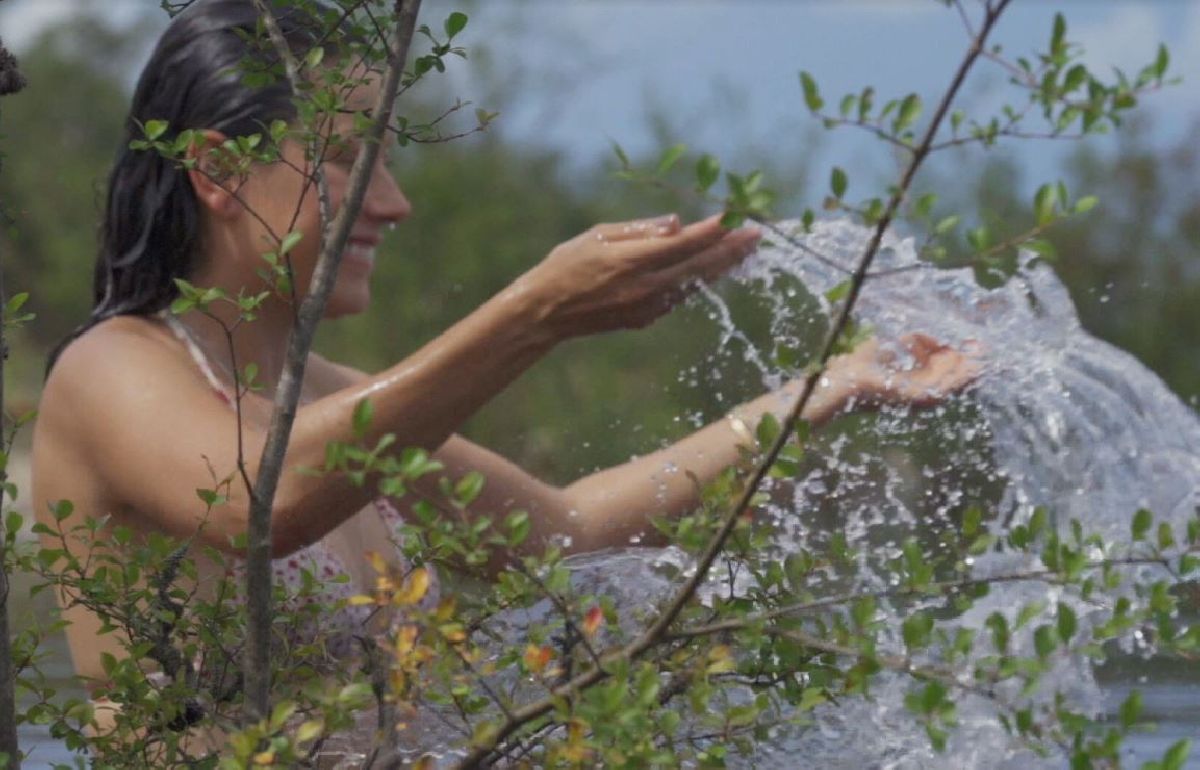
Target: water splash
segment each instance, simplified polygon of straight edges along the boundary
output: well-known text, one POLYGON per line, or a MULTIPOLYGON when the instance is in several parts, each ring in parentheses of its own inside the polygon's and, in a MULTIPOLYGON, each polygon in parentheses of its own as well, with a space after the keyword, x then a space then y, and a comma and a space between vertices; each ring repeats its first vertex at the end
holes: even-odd
MULTIPOLYGON (((1110 542, 1127 542, 1131 513, 1145 506, 1179 530, 1200 504, 1200 420, 1157 377, 1129 355, 1085 333, 1066 290, 1050 269, 1026 255, 1017 276, 999 289, 979 288, 969 270, 936 270, 918 262, 914 241, 888 236, 857 307, 857 314, 886 345, 911 332, 923 332, 953 346, 981 346, 986 370, 966 394, 921 414, 898 409, 816 439, 814 456, 794 482, 774 482, 772 516, 779 532, 772 547, 779 558, 800 549, 821 552, 838 532, 863 553, 852 575, 818 575, 810 587, 814 593, 886 589, 894 578, 877 566, 900 553, 900 543, 916 534, 928 550, 938 548, 933 532, 953 526, 966 504, 981 503, 995 514, 989 524, 997 533, 1029 519, 1037 506, 1047 506, 1059 528, 1075 518, 1110 542)), ((945 753, 936 753, 903 702, 912 682, 884 675, 872 689, 872 695, 813 712, 811 727, 774 730, 743 766, 792 768, 798 755, 810 766, 836 768, 1021 768, 1062 766, 1062 757, 1040 758, 1017 743, 999 725, 996 708, 981 696, 956 696, 958 720, 945 753)), ((767 306, 771 324, 765 340, 742 329, 720 293, 706 289, 698 295, 721 328, 724 350, 713 353, 712 366, 751 366, 766 388, 777 388, 790 374, 776 363, 771 346, 812 344, 830 315, 824 293, 843 281, 865 248, 870 232, 843 220, 820 223, 807 235, 797 223, 782 223, 794 242, 766 245, 734 278, 767 306)), ((692 565, 678 550, 631 549, 579 557, 571 562, 578 591, 613 596, 631 619, 648 613, 692 565)), ((1088 661, 1066 658, 1043 678, 1042 699, 1061 691, 1081 711, 1099 714, 1106 704, 1088 661)), ((1011 618, 1025 602, 1059 600, 1056 588, 1025 582, 999 587, 953 622, 982 630, 987 614, 999 611, 1011 618)), ((985 554, 974 561, 977 576, 1030 567, 1032 558, 985 554)), ((499 619, 497 629, 508 639, 519 638, 523 627, 548 616, 550 608, 541 606, 499 619)), ((882 648, 902 649, 894 613, 882 648)), ((1029 628, 1012 642, 1019 649, 1032 650, 1029 628)), ((716 580, 706 591, 730 590, 716 580)), ((1085 624, 1092 608, 1078 607, 1085 624)))

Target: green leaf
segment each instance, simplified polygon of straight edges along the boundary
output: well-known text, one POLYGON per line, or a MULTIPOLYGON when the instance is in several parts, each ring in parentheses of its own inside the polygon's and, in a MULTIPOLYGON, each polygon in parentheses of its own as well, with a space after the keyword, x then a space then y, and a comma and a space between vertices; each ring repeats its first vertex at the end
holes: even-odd
POLYGON ((1010 633, 1008 623, 1005 617, 998 612, 994 612, 986 619, 985 624, 991 629, 994 647, 999 652, 1003 653, 1007 651, 1010 637, 1010 633))
POLYGON ((971 248, 978 252, 986 251, 990 243, 990 230, 985 226, 980 226, 970 230, 966 234, 966 239, 971 248))
POLYGON ((688 148, 683 144, 677 144, 664 151, 659 160, 656 170, 656 174, 662 176, 671 170, 671 169, 686 152, 688 148))
POLYGON ((1057 617, 1057 632, 1060 639, 1065 645, 1072 639, 1078 628, 1078 622, 1076 612, 1068 605, 1063 603, 1059 603, 1057 617))
POLYGON ((1032 239, 1023 243, 1022 247, 1034 252, 1040 256, 1047 260, 1054 260, 1057 256, 1057 251, 1052 242, 1044 239, 1032 239))
POLYGON ((932 616, 927 613, 917 613, 905 619, 902 625, 902 631, 904 642, 911 653, 922 649, 928 645, 931 635, 934 623, 932 616))
POLYGON ((781 431, 781 426, 777 418, 772 414, 768 412, 763 414, 756 427, 756 437, 760 446, 764 447, 768 447, 772 445, 778 437, 781 431))
POLYGON ((805 71, 800 71, 800 78, 804 96, 805 103, 810 112, 818 112, 823 108, 824 102, 820 95, 816 82, 809 73, 805 71))
POLYGON ((1145 509, 1139 509, 1135 514, 1131 524, 1131 533, 1133 540, 1138 541, 1144 540, 1152 525, 1153 521, 1153 516, 1151 512, 1145 509))
POLYGON ((867 86, 862 92, 859 98, 859 120, 865 122, 869 117, 874 104, 874 88, 867 86))
POLYGON ((1057 647, 1057 638, 1054 629, 1047 625, 1042 625, 1035 629, 1034 636, 1034 645, 1038 656, 1043 659, 1049 656, 1057 647))
POLYGON ((1084 214, 1092 210, 1099 202, 1098 196, 1086 196, 1079 199, 1075 204, 1074 209, 1074 213, 1079 214, 1084 214))
POLYGON ((444 24, 444 28, 445 32, 449 38, 453 38, 466 28, 468 21, 468 17, 465 13, 459 12, 454 12, 449 15, 444 24))
POLYGON ((1137 722, 1143 710, 1143 697, 1141 691, 1134 688, 1122 703, 1119 708, 1119 719, 1122 726, 1126 729, 1132 728, 1137 722))
POLYGON ((1085 66, 1080 64, 1073 67, 1068 71, 1063 83, 1063 92, 1068 93, 1075 90, 1087 80, 1088 71, 1085 66))
POLYGON ((726 211, 723 215, 720 221, 721 227, 728 229, 733 229, 741 226, 746 221, 746 214, 735 211, 726 211))
POLYGON ((896 117, 893 122, 893 133, 900 134, 916 122, 920 116, 923 109, 923 104, 921 98, 915 93, 911 93, 905 97, 901 103, 896 117))
POLYGON ((1159 80, 1163 78, 1168 68, 1170 60, 1169 51, 1165 45, 1160 44, 1155 62, 1153 66, 1156 75, 1159 80))
POLYGON ((839 114, 845 119, 849 119, 850 114, 854 111, 858 101, 858 97, 853 94, 847 94, 841 101, 839 105, 839 114))
POLYGON ((982 509, 978 506, 972 505, 964 512, 961 530, 964 537, 970 538, 979 532, 982 521, 983 513, 982 509))
POLYGON ((831 303, 836 303, 847 296, 852 286, 852 281, 848 279, 834 286, 825 293, 826 299, 831 303))
POLYGON ((20 292, 11 297, 7 302, 4 308, 4 316, 7 318, 14 316, 28 300, 30 296, 28 292, 20 292))
POLYGON ((928 193, 919 197, 914 204, 913 211, 914 216, 921 219, 928 219, 938 199, 937 193, 928 193))
POLYGON ((841 199, 844 195, 848 186, 848 180, 845 171, 839 167, 834 167, 831 173, 830 188, 835 198, 841 199))
POLYGON ((302 240, 303 234, 299 231, 294 231, 287 234, 282 240, 279 251, 280 256, 288 254, 302 240))
POLYGON ((876 611, 876 600, 869 595, 858 600, 852 605, 851 612, 851 616, 857 627, 864 628, 868 626, 874 618, 876 611))
POLYGON ((352 417, 352 428, 355 436, 361 439, 365 434, 373 418, 373 406, 368 398, 364 398, 356 404, 352 417))
POLYGON ((269 724, 273 730, 281 729, 287 721, 297 710, 297 706, 294 702, 285 701, 276 704, 270 717, 269 724))
POLYGON ((1157 535, 1157 544, 1160 549, 1164 550, 1173 547, 1176 543, 1173 531, 1170 524, 1164 521, 1159 524, 1157 535))
POLYGON ((716 158, 708 154, 703 154, 697 162, 696 169, 696 184, 698 191, 705 192, 711 188, 718 180, 720 176, 720 165, 716 158))
POLYGON ((1040 227, 1046 225, 1054 220, 1058 201, 1058 190, 1056 186, 1049 184, 1043 184, 1036 192, 1034 200, 1034 208, 1035 220, 1040 227))
POLYGON ((510 532, 508 539, 509 545, 516 546, 523 542, 527 537, 529 533, 531 525, 528 512, 523 511, 515 511, 506 516, 505 525, 510 532))
POLYGON ((621 146, 616 141, 612 142, 612 146, 614 153, 617 157, 623 169, 629 169, 631 166, 630 160, 626 153, 621 146))
POLYGON ((168 121, 158 120, 148 120, 144 126, 144 132, 147 139, 151 141, 157 140, 165 134, 169 126, 168 121))
POLYGON ((960 221, 960 217, 956 215, 952 215, 944 218, 938 222, 934 229, 935 235, 944 235, 957 227, 960 221))
POLYGON ((477 499, 483 489, 485 481, 483 474, 476 471, 471 471, 461 478, 454 487, 454 495, 457 502, 464 506, 469 505, 477 499))
POLYGON ((1191 739, 1182 739, 1171 746, 1166 752, 1163 757, 1162 764, 1163 770, 1181 770, 1190 753, 1191 743, 1191 739))
POLYGON ((325 55, 325 47, 318 45, 311 49, 305 58, 305 64, 310 69, 315 69, 320 66, 324 59, 325 55))
POLYGON ((1052 55, 1058 54, 1062 49, 1064 45, 1066 30, 1066 22, 1062 13, 1056 13, 1054 22, 1050 47, 1050 51, 1052 55))

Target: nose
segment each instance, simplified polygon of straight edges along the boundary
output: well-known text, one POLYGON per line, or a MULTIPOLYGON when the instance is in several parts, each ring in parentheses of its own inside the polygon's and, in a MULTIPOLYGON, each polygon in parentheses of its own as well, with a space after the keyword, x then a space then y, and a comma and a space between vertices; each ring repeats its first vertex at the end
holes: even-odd
POLYGON ((363 204, 363 214, 372 219, 387 222, 401 222, 412 214, 412 205, 399 186, 390 170, 380 164, 373 174, 363 204))

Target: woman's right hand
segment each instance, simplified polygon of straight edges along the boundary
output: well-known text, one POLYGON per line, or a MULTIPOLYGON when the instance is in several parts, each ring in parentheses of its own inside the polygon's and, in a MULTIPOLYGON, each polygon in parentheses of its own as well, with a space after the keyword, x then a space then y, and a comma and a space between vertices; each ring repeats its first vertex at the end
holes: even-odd
POLYGON ((540 318, 555 337, 561 339, 617 329, 645 327, 685 298, 696 282, 716 279, 753 252, 761 235, 757 229, 751 227, 728 230, 720 225, 720 214, 684 227, 675 214, 653 219, 598 225, 553 249, 546 259, 515 282, 513 290, 532 293, 541 311, 540 318))

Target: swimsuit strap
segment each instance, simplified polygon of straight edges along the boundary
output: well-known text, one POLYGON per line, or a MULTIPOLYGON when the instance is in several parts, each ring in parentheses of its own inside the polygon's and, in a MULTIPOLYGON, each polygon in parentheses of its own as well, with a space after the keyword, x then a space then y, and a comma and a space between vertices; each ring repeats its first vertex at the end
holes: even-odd
POLYGON ((160 316, 172 332, 184 345, 202 374, 221 399, 230 404, 229 394, 225 386, 216 375, 209 360, 192 335, 182 322, 175 316, 167 312, 160 316))

